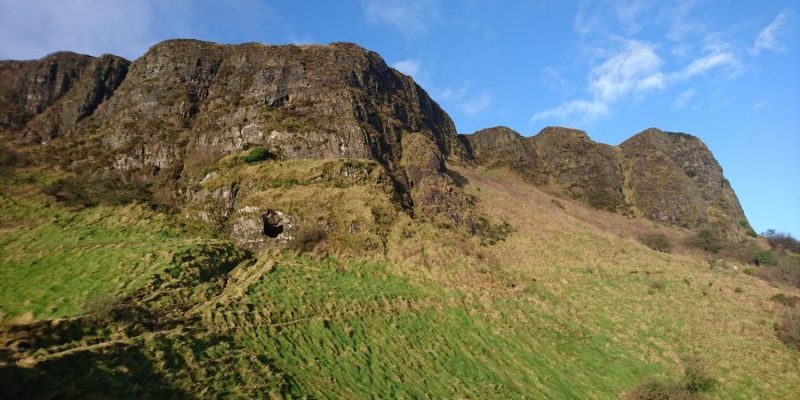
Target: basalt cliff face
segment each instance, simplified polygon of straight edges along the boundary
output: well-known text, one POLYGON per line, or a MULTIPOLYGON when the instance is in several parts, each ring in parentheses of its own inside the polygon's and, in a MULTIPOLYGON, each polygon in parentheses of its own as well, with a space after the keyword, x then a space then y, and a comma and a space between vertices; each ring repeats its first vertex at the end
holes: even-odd
POLYGON ((594 207, 695 230, 712 229, 733 238, 746 234, 750 228, 736 195, 723 175, 722 169, 704 143, 696 137, 682 133, 666 132, 652 128, 635 135, 617 147, 594 142, 582 131, 551 126, 530 137, 525 137, 505 126, 482 130, 468 135, 462 135, 477 163, 490 168, 502 167, 511 169, 532 182, 552 192, 583 201, 594 207))
MULTIPOLYGON (((708 227, 735 236, 749 229, 740 205, 715 158, 697 137, 648 129, 617 147, 596 143, 580 130, 550 127, 529 138, 510 129, 499 127, 459 136, 450 117, 411 78, 392 69, 375 53, 345 42, 324 46, 269 46, 258 44, 224 45, 193 40, 170 40, 156 45, 133 63, 110 54, 98 58, 70 53, 57 53, 35 61, 0 61, 0 135, 40 160, 99 187, 118 192, 132 191, 151 201, 193 211, 195 216, 215 229, 226 230, 241 244, 261 243, 269 220, 280 218, 286 227, 300 225, 299 219, 321 209, 314 201, 324 198, 330 204, 356 202, 353 187, 368 188, 362 198, 383 197, 379 211, 366 201, 361 219, 315 217, 325 230, 354 232, 401 213, 465 227, 473 233, 481 229, 472 212, 473 201, 448 173, 446 162, 512 169, 530 181, 554 193, 582 200, 593 207, 697 230, 708 227), (270 159, 290 163, 270 165, 270 171, 244 165, 240 157, 251 148, 263 148, 270 159), (314 186, 303 207, 281 197, 283 192, 298 190, 314 186), (299 172, 292 160, 331 160, 299 172), (358 159, 366 163, 341 163, 340 159, 358 159), (273 172, 284 167, 291 179, 273 172)), ((386 230, 376 229, 369 241, 380 241, 386 230)), ((56 196, 67 188, 54 188, 56 196)))
POLYGON ((226 182, 227 188, 205 188, 200 184, 219 160, 254 147, 264 147, 274 160, 357 158, 375 162, 381 171, 382 186, 399 208, 411 214, 465 226, 472 224, 467 211, 470 201, 446 174, 445 161, 464 162, 468 158, 451 119, 412 79, 388 67, 378 54, 344 42, 325 46, 269 46, 258 44, 223 45, 193 40, 170 40, 156 45, 133 63, 113 56, 93 57, 60 52, 36 61, 11 61, 0 63, 0 131, 9 141, 38 146, 40 156, 70 172, 106 182, 111 186, 135 186, 160 203, 180 206, 195 202, 224 205, 224 211, 207 210, 203 218, 219 222, 229 217, 244 182, 226 182))

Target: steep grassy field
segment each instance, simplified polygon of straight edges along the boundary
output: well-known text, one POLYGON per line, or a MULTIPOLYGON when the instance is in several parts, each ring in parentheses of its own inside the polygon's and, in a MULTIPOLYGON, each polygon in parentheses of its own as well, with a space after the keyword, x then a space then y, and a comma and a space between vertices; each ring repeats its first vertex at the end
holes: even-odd
POLYGON ((16 183, 3 191, 0 239, 0 306, 6 315, 0 331, 0 388, 18 398, 220 398, 619 398, 646 379, 682 380, 686 358, 698 361, 715 384, 700 397, 729 399, 796 398, 800 381, 800 353, 777 341, 773 326, 786 307, 768 299, 777 293, 798 294, 795 288, 775 288, 742 272, 743 266, 712 259, 677 245, 689 233, 586 208, 575 202, 555 199, 503 171, 456 169, 466 180, 465 189, 480 199, 478 205, 493 224, 509 221, 514 231, 489 242, 398 216, 389 236, 387 253, 361 259, 273 252, 249 255, 226 243, 183 230, 168 217, 137 206, 92 208, 72 213, 35 192, 33 183, 16 183), (634 240, 641 232, 662 231, 675 241, 677 255, 656 252, 634 240), (114 295, 119 300, 84 315, 86 299, 101 295, 114 295), (30 323, 20 325, 20 316, 27 313, 30 323), (57 325, 46 320, 63 316, 57 325))

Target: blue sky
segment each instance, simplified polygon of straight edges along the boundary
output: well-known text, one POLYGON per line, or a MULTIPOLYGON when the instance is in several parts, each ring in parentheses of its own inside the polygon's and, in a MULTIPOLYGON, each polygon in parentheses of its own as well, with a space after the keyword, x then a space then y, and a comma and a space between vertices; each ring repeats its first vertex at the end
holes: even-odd
POLYGON ((29 59, 64 49, 96 55, 111 52, 134 60, 160 39, 188 37, 221 42, 308 43, 355 42, 382 55, 389 64, 414 77, 449 113, 462 133, 504 124, 528 136, 548 125, 562 125, 586 130, 594 140, 615 145, 649 126, 694 134, 706 142, 722 165, 756 231, 774 228, 800 236, 800 3, 796 0, 753 1, 683 0, 676 1, 612 0, 445 1, 441 0, 262 1, 116 0, 0 0, 0 59, 29 59))

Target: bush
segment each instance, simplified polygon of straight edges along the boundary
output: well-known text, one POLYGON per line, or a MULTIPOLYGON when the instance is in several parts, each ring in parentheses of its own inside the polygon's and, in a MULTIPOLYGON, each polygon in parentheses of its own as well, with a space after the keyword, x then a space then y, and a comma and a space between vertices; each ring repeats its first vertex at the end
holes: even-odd
POLYGON ((23 166, 26 162, 25 157, 11 148, 3 144, 0 144, 0 176, 4 176, 9 175, 18 167, 23 166))
POLYGON ((800 256, 796 255, 789 255, 785 256, 779 256, 776 265, 767 265, 759 269, 756 273, 758 277, 771 282, 777 282, 800 288, 800 256))
POLYGON ((679 383, 670 381, 661 381, 653 379, 648 379, 626 394, 625 399, 630 400, 692 400, 697 398, 697 396, 679 383))
POLYGON ((778 293, 778 294, 771 296, 770 300, 778 303, 788 307, 795 307, 800 301, 800 297, 793 295, 786 295, 782 293, 778 293))
POLYGON ((716 380, 711 377, 708 372, 708 368, 701 358, 694 356, 684 356, 682 359, 684 370, 684 377, 680 380, 659 380, 651 378, 640 384, 628 393, 625 398, 629 400, 684 400, 697 399, 699 393, 706 392, 713 390, 716 385, 716 380))
POLYGON ((712 390, 716 385, 716 381, 710 375, 708 371, 708 367, 702 359, 696 356, 683 356, 682 360, 684 368, 684 372, 685 386, 690 392, 695 393, 706 392, 712 390))
POLYGON ((767 239, 772 248, 776 250, 786 250, 795 253, 800 254, 800 241, 794 238, 791 234, 779 232, 773 229, 770 229, 761 234, 763 237, 767 239))
POLYGON ((43 188, 43 193, 54 197, 57 201, 76 208, 92 207, 100 204, 107 205, 124 205, 135 201, 148 202, 152 199, 152 194, 146 184, 127 181, 117 173, 106 176, 77 175, 61 179, 43 188))
POLYGON ((756 252, 753 261, 757 266, 772 265, 777 265, 778 261, 778 258, 776 253, 772 251, 766 250, 760 250, 756 252))
POLYGON ((694 247, 702 249, 711 253, 717 253, 722 247, 722 240, 712 231, 708 229, 703 229, 690 239, 689 244, 694 247))
POLYGON ((668 238, 665 234, 661 233, 647 233, 649 234, 642 235, 639 239, 640 242, 645 245, 654 250, 667 253, 671 252, 672 246, 668 238))
POLYGON ((295 232, 287 244, 288 248, 301 252, 307 252, 313 250, 319 242, 325 239, 326 235, 325 231, 320 227, 316 225, 312 225, 310 226, 302 227, 295 232))
POLYGON ((785 314, 780 323, 776 324, 776 334, 779 340, 790 347, 800 350, 800 310, 794 309, 785 314))
POLYGON ((269 160, 275 157, 264 147, 258 146, 250 149, 242 158, 244 162, 249 164, 269 160))

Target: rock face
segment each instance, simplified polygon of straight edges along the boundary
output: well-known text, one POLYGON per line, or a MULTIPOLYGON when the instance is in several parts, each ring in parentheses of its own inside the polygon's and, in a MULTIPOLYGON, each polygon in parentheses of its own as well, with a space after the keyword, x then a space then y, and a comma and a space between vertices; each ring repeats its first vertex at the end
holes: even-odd
POLYGON ((622 191, 623 175, 618 156, 618 152, 614 147, 593 142, 584 131, 550 126, 533 137, 525 137, 507 127, 496 127, 482 130, 470 135, 462 135, 467 142, 477 163, 487 167, 505 167, 515 171, 533 183, 586 202, 597 208, 607 209, 611 211, 625 211, 627 207, 622 191))
POLYGON ((258 44, 224 45, 193 40, 170 40, 156 45, 132 63, 111 55, 97 58, 62 52, 36 61, 0 63, 0 132, 18 142, 46 143, 47 158, 78 174, 107 174, 115 179, 148 185, 161 203, 181 205, 192 198, 193 187, 203 178, 204 172, 221 158, 259 145, 281 160, 346 158, 374 160, 387 171, 402 207, 415 214, 435 218, 443 217, 460 225, 468 220, 463 211, 470 201, 446 174, 445 160, 465 161, 469 158, 450 118, 412 79, 388 67, 379 55, 352 44, 338 43, 326 46, 269 46, 258 44))
POLYGON ((130 62, 117 56, 105 55, 98 58, 67 52, 55 53, 37 61, 0 61, 0 130, 20 131, 20 135, 29 141, 49 141, 63 132, 71 129, 81 120, 93 114, 97 107, 112 95, 125 78, 130 62))
POLYGON ((682 133, 669 133, 651 128, 632 137, 620 145, 628 173, 633 202, 646 217, 658 221, 694 229, 702 227, 713 227, 722 232, 733 234, 750 228, 740 204, 721 167, 703 142, 696 137, 682 133))
MULTIPOLYGON (((298 207, 283 194, 293 191, 309 201, 324 194, 333 205, 340 188, 316 182, 317 176, 292 163, 301 185, 269 186, 286 180, 277 175, 261 186, 243 181, 254 177, 220 172, 226 179, 206 179, 220 164, 241 167, 230 159, 254 147, 278 160, 362 159, 374 162, 367 181, 334 181, 349 187, 365 187, 371 178, 381 182, 378 195, 410 214, 477 229, 469 211, 472 201, 446 172, 446 161, 509 168, 547 190, 584 201, 594 207, 694 229, 709 227, 736 234, 749 228, 739 203, 711 153, 698 138, 649 129, 616 147, 593 142, 585 132, 552 126, 529 138, 502 126, 459 136, 450 118, 411 78, 392 69, 375 53, 348 43, 309 46, 223 45, 193 40, 170 40, 156 45, 133 63, 110 54, 98 58, 71 53, 56 53, 36 61, 0 61, 0 137, 19 144, 41 160, 77 175, 76 180, 57 189, 67 199, 71 190, 83 196, 81 185, 88 181, 93 189, 109 187, 118 192, 121 184, 134 185, 121 192, 149 195, 156 203, 198 210, 203 219, 235 236, 243 243, 262 242, 266 221, 279 218, 286 227, 301 224, 302 216, 272 206, 298 207)), ((355 232, 379 219, 386 226, 384 215, 396 215, 391 206, 383 204, 356 218, 329 218, 315 225, 355 232)), ((364 230, 363 244, 382 240, 386 230, 364 230)), ((279 161, 257 171, 272 174, 282 167, 279 161)), ((314 207, 297 208, 309 216, 314 207)), ((354 195, 369 210, 369 201, 354 195)))
POLYGON ((497 127, 482 130, 462 137, 478 164, 491 168, 502 167, 512 169, 528 180, 553 192, 584 201, 595 207, 632 215, 640 215, 656 221, 695 230, 709 228, 732 237, 740 236, 750 230, 744 213, 729 183, 724 177, 720 166, 702 141, 688 134, 664 132, 654 128, 643 131, 616 147, 594 142, 583 131, 549 126, 533 137, 524 137, 509 128, 497 127))

